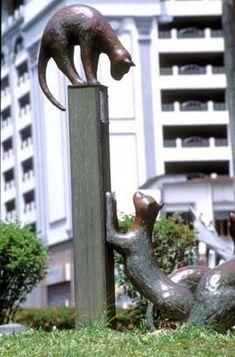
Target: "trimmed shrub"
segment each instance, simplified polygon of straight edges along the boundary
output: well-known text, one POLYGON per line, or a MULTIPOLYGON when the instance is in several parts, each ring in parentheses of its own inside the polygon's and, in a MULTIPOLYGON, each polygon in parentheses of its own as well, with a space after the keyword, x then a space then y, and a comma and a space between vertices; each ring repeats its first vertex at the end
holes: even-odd
MULTIPOLYGON (((15 315, 14 322, 21 323, 35 329, 42 329, 46 331, 51 331, 56 328, 57 329, 75 329, 75 309, 72 305, 68 307, 57 307, 35 308, 22 308, 17 311, 15 315)), ((140 317, 137 310, 133 309, 127 309, 117 308, 117 315, 115 319, 115 324, 117 329, 120 330, 127 329, 131 330, 135 327, 140 326, 140 317)))
POLYGON ((48 254, 47 249, 39 238, 37 234, 31 231, 30 227, 23 226, 18 222, 11 223, 5 222, 1 222, 0 225, 0 324, 9 322, 13 317, 16 310, 25 300, 27 295, 46 275, 48 254))
POLYGON ((75 326, 75 307, 47 307, 45 308, 25 308, 19 309, 16 313, 14 320, 15 322, 24 324, 30 327, 38 329, 41 328, 47 331, 52 331, 55 327, 59 329, 73 329, 75 326))

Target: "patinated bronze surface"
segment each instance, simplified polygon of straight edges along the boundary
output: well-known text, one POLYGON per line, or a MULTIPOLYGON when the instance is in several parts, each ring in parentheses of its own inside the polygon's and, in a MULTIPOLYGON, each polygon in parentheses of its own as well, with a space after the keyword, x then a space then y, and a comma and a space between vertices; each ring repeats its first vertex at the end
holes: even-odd
MULTIPOLYGON (((157 265, 154 256, 151 240, 154 223, 158 213, 162 206, 157 203, 152 197, 137 192, 134 196, 134 203, 136 211, 135 219, 129 232, 125 234, 119 233, 118 229, 116 207, 116 201, 111 193, 106 193, 106 219, 107 241, 123 256, 127 276, 135 288, 153 304, 155 305, 162 316, 175 321, 184 321, 188 324, 194 324, 212 327, 219 331, 224 331, 235 325, 235 256, 229 261, 220 265, 213 269, 201 266, 190 266, 179 269, 174 272, 167 277, 157 265)), ((235 215, 230 213, 229 222, 230 222, 229 229, 230 234, 235 242, 235 215)))
POLYGON ((136 215, 131 230, 126 234, 119 233, 113 222, 117 222, 116 214, 115 201, 111 194, 107 192, 107 241, 123 256, 127 275, 130 280, 136 289, 142 294, 151 302, 157 306, 162 315, 170 319, 183 321, 188 318, 191 308, 193 297, 189 289, 173 282, 165 275, 157 265, 155 259, 151 240, 153 227, 158 213, 162 206, 158 204, 152 197, 137 192, 134 196, 134 203, 136 211, 136 215))
POLYGON ((47 24, 43 34, 39 56, 38 68, 39 82, 42 90, 49 100, 57 107, 62 110, 66 109, 55 99, 49 90, 46 80, 46 69, 49 59, 53 58, 59 68, 68 78, 72 84, 82 84, 82 80, 77 71, 74 64, 74 46, 79 45, 81 50, 81 58, 86 78, 88 84, 98 84, 97 75, 98 62, 100 54, 104 53, 108 55, 111 65, 111 75, 116 80, 120 80, 129 70, 134 64, 129 53, 123 46, 109 24, 101 13, 89 6, 83 5, 71 5, 57 11, 52 17, 47 24))
POLYGON ((183 285, 189 289, 193 295, 195 294, 198 284, 202 277, 211 270, 210 268, 205 266, 196 265, 194 266, 188 266, 180 268, 174 271, 170 274, 167 276, 175 283, 183 285))

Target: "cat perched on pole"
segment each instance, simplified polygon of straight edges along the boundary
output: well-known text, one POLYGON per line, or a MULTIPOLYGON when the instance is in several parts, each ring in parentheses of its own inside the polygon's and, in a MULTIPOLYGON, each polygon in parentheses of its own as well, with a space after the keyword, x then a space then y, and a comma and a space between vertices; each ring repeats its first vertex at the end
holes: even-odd
POLYGON ((82 84, 83 82, 76 69, 74 63, 74 46, 79 45, 81 50, 81 58, 87 82, 87 84, 99 84, 97 77, 98 60, 101 53, 107 54, 111 64, 111 75, 116 80, 120 80, 129 70, 131 66, 135 66, 128 51, 124 48, 117 36, 103 15, 98 11, 90 6, 82 5, 71 5, 58 10, 51 18, 46 26, 43 34, 39 56, 38 69, 39 82, 42 90, 48 99, 58 108, 64 111, 65 109, 53 96, 48 87, 46 79, 46 69, 49 59, 53 58, 59 68, 68 78, 72 84, 82 84))

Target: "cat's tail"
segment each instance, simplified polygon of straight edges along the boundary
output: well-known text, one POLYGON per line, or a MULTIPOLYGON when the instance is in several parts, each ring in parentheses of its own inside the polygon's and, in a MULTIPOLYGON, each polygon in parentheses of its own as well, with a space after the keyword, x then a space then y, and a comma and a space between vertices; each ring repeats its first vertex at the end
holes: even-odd
POLYGON ((47 64, 51 56, 47 54, 45 49, 41 46, 39 54, 38 65, 38 77, 40 86, 43 92, 46 96, 51 102, 53 104, 59 109, 63 111, 65 111, 65 109, 55 98, 50 91, 47 84, 46 77, 46 72, 47 64))

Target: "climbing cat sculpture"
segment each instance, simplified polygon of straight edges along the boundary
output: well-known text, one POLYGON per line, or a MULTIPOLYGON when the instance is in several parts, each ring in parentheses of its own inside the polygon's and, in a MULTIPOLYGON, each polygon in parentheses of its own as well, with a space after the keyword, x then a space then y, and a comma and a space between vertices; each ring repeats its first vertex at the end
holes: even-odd
MULTIPOLYGON (((137 290, 154 305, 156 306, 162 317, 175 321, 181 321, 189 324, 205 326, 209 326, 219 331, 224 331, 235 325, 235 257, 228 261, 212 269, 201 266, 192 266, 181 268, 167 276, 163 272, 157 265, 154 256, 154 252, 152 246, 152 232, 156 217, 162 206, 151 197, 138 192, 134 196, 134 202, 136 213, 133 224, 129 232, 125 234, 118 232, 116 204, 114 197, 111 193, 106 193, 106 226, 107 242, 113 246, 124 258, 125 270, 130 281, 137 290)), ((229 219, 230 224, 229 228, 230 234, 235 243, 235 215, 231 213, 229 219)))

